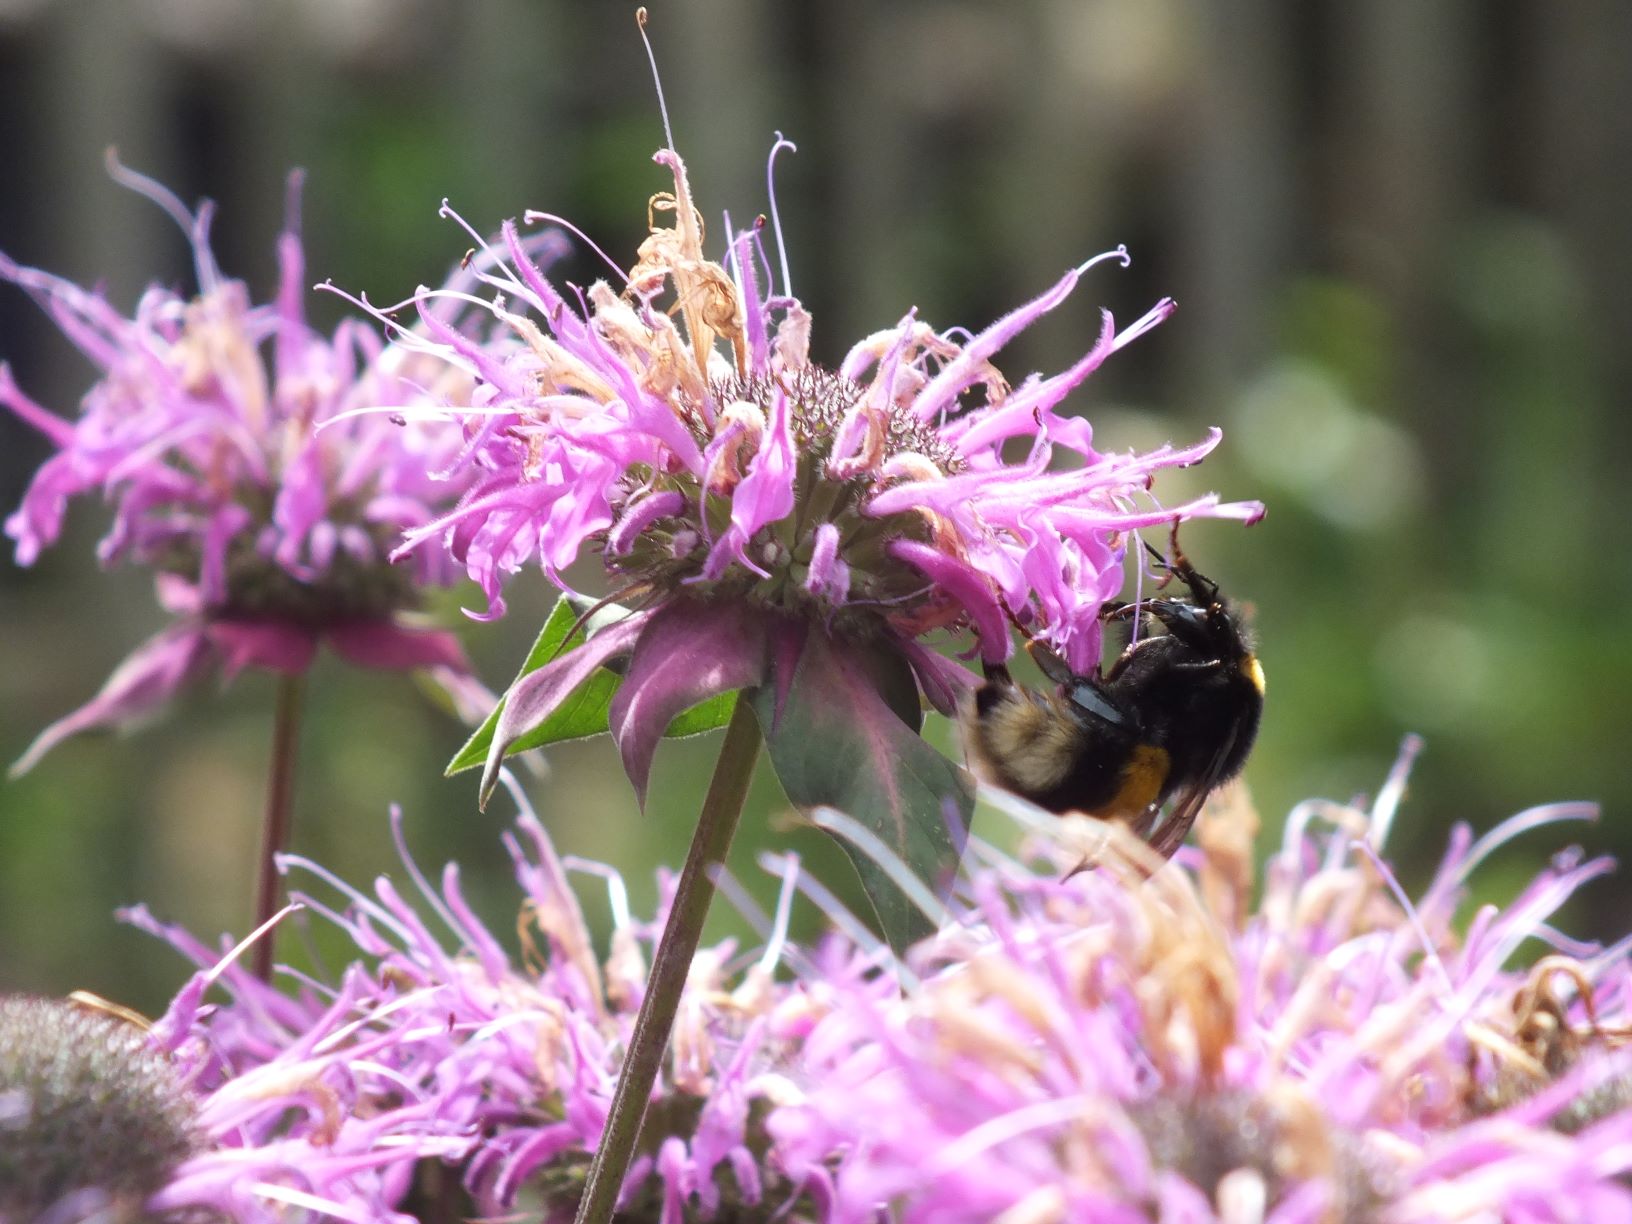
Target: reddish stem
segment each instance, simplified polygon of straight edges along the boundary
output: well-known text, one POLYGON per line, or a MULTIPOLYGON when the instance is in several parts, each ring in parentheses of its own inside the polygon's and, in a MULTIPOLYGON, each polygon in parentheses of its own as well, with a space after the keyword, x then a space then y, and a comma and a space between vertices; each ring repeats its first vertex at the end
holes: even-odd
MULTIPOLYGON (((258 927, 270 920, 282 904, 282 881, 276 865, 276 856, 287 847, 292 826, 292 802, 304 683, 302 674, 280 676, 278 682, 259 866, 254 927, 258 927)), ((253 950, 253 973, 262 980, 271 981, 276 932, 267 931, 255 944, 253 950)))

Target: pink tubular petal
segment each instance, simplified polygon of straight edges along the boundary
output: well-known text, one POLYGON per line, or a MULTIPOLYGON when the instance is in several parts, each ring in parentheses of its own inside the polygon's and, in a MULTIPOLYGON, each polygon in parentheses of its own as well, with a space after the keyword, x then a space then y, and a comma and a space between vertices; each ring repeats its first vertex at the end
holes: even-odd
POLYGON ((260 618, 227 619, 221 618, 206 623, 204 631, 221 656, 226 678, 231 679, 246 667, 254 667, 287 675, 300 674, 309 669, 317 649, 318 631, 289 622, 260 618))
POLYGON ((285 230, 278 238, 277 246, 280 274, 276 297, 276 308, 281 324, 276 333, 275 372, 278 381, 300 374, 303 359, 306 354, 308 337, 305 326, 304 296, 307 291, 304 253, 299 232, 300 194, 304 179, 303 172, 295 171, 289 175, 286 208, 285 230))
POLYGON ((1258 501, 1221 504, 1216 494, 1207 494, 1176 506, 1123 511, 1067 506, 1050 507, 1049 516, 1058 531, 1068 535, 1084 532, 1122 531, 1163 526, 1197 517, 1226 518, 1252 523, 1262 516, 1263 506, 1258 501))
POLYGON ((739 281, 739 292, 745 319, 745 337, 748 349, 750 374, 761 375, 769 370, 769 347, 766 306, 759 293, 755 262, 757 250, 756 235, 753 230, 745 230, 736 237, 732 245, 733 257, 739 281))
POLYGON ((746 544, 762 526, 786 517, 794 507, 794 481, 797 461, 791 432, 788 396, 779 389, 775 394, 766 428, 751 466, 732 494, 731 526, 714 542, 705 563, 702 577, 707 580, 717 579, 733 561, 767 578, 769 573, 744 551, 746 544))
POLYGON ((298 454, 291 456, 282 474, 282 480, 272 511, 272 519, 280 534, 275 557, 281 567, 300 578, 312 576, 301 563, 306 560, 310 535, 329 511, 329 495, 326 486, 324 456, 314 438, 298 454))
POLYGON ((23 393, 16 383, 8 364, 0 361, 0 403, 9 408, 21 419, 42 433, 58 448, 65 448, 73 442, 76 433, 72 423, 52 413, 23 393))
POLYGON ((16 542, 15 559, 19 566, 30 566, 36 561, 41 550, 54 541, 60 534, 69 496, 82 490, 83 485, 71 455, 59 454, 46 461, 36 474, 16 511, 5 518, 5 534, 16 542))
POLYGON ((793 484, 796 473, 796 458, 790 419, 790 406, 787 394, 779 389, 772 402, 765 432, 747 474, 737 487, 732 498, 732 522, 742 533, 744 539, 751 538, 763 525, 785 518, 794 508, 793 484))
MULTIPOLYGON (((1038 432, 1039 414, 1052 413, 1053 408, 1100 366, 1112 350, 1115 335, 1112 315, 1104 310, 1102 329, 1092 349, 1064 372, 1012 394, 1001 407, 980 418, 958 438, 958 450, 965 455, 996 445, 1008 438, 1038 432)), ((1087 452, 1088 432, 1070 439, 1067 444, 1082 452, 1087 452)), ((1086 421, 1068 423, 1080 430, 1088 430, 1086 421)), ((1051 422, 1054 433, 1068 422, 1051 422)))
POLYGON ((0 252, 0 279, 8 280, 27 291, 55 321, 69 339, 97 365, 107 369, 119 360, 124 346, 136 347, 135 326, 123 317, 98 293, 91 293, 68 281, 37 269, 22 266, 0 252))
POLYGON ((1013 652, 1007 622, 988 577, 976 569, 927 544, 909 540, 896 540, 889 545, 890 553, 916 567, 962 605, 972 619, 979 641, 981 657, 988 662, 1002 662, 1013 652))
POLYGON ((587 338, 588 327, 545 276, 525 244, 514 221, 508 219, 501 227, 501 235, 519 277, 528 290, 536 299, 540 310, 553 333, 565 343, 573 344, 583 343, 587 338))
POLYGON ((1045 293, 998 320, 972 339, 957 356, 919 393, 911 410, 922 421, 937 419, 974 380, 981 366, 1034 321, 1058 306, 1075 287, 1081 274, 1073 268, 1045 293))
POLYGON ((348 661, 362 667, 387 670, 438 669, 448 672, 470 674, 471 667, 457 637, 450 632, 412 629, 384 620, 357 620, 336 623, 325 628, 324 635, 339 655, 348 661))
POLYGON ((849 565, 838 555, 840 536, 839 528, 831 523, 823 523, 816 529, 812 554, 804 586, 813 596, 835 605, 845 604, 849 593, 850 579, 849 565))
POLYGON ((682 712, 718 694, 756 686, 764 681, 767 667, 766 616, 741 600, 712 602, 680 600, 655 609, 635 646, 627 675, 611 703, 608 722, 640 804, 644 806, 653 753, 671 721, 682 712))
POLYGON ((208 640, 195 621, 168 627, 144 643, 117 667, 93 700, 45 728, 11 768, 11 776, 18 777, 30 770, 47 752, 67 738, 87 730, 120 725, 156 709, 209 664, 211 653, 208 640))
POLYGON ((621 516, 608 535, 606 550, 613 555, 623 555, 632 546, 636 538, 657 520, 680 513, 685 505, 685 498, 679 492, 661 491, 649 494, 626 506, 621 516))

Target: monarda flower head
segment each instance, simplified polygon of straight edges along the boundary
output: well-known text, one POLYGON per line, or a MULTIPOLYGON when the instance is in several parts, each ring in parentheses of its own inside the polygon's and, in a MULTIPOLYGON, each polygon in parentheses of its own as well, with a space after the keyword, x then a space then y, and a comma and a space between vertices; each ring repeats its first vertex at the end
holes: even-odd
POLYGON ((952 906, 957 918, 913 952, 903 992, 879 991, 876 977, 827 974, 826 1008, 811 1018, 768 1127, 782 1174, 826 1205, 827 1224, 1146 1221, 1425 1224, 1450 1221, 1632 1219, 1632 1063, 1627 1056, 1631 940, 1608 948, 1568 938, 1550 924, 1560 905, 1612 863, 1564 851, 1504 906, 1486 905, 1456 920, 1472 872, 1507 840, 1591 812, 1587 804, 1555 804, 1521 813, 1478 840, 1461 824, 1430 887, 1410 899, 1383 856, 1406 778, 1409 750, 1370 808, 1311 801, 1294 809, 1260 884, 1253 878, 1255 814, 1241 792, 1217 802, 1191 847, 1164 866, 1119 826, 1056 818, 1003 798, 1004 809, 1038 835, 1024 862, 977 843, 952 906), (1549 953, 1525 969, 1523 947, 1549 953), (1088 853, 1094 866, 1060 878, 1088 853))
POLYGON ((160 704, 187 680, 216 663, 230 676, 248 665, 288 674, 306 670, 321 640, 364 667, 429 668, 457 694, 469 679, 462 652, 453 636, 404 624, 426 584, 450 582, 459 572, 446 559, 426 550, 404 565, 390 565, 389 554, 405 529, 423 527, 456 500, 468 475, 443 473, 459 449, 441 431, 352 410, 370 405, 463 402, 470 382, 441 363, 382 346, 372 329, 350 319, 325 338, 306 323, 304 257, 296 225, 299 177, 292 178, 287 227, 278 242, 280 282, 272 303, 254 305, 243 282, 224 277, 209 248, 210 204, 192 214, 165 189, 114 164, 114 175, 164 207, 189 233, 200 291, 193 299, 154 285, 128 319, 100 295, 0 256, 0 276, 29 291, 104 376, 85 394, 77 420, 61 419, 25 395, 0 365, 0 401, 57 447, 4 525, 24 566, 58 538, 69 499, 95 490, 114 503, 114 523, 98 549, 104 565, 127 560, 156 569, 159 599, 178 620, 127 658, 93 701, 46 729, 17 766, 24 770, 63 738, 90 728, 122 723, 160 704))
MULTIPOLYGON (((409 855, 397 814, 392 823, 408 883, 381 878, 365 893, 304 858, 285 858, 305 883, 292 896, 346 938, 348 961, 333 981, 303 980, 292 997, 239 968, 233 951, 207 946, 138 907, 125 918, 165 939, 201 968, 154 1029, 154 1040, 197 1082, 201 1144, 152 1197, 150 1206, 188 1219, 201 1212, 246 1224, 313 1220, 412 1221, 417 1168, 443 1162, 440 1218, 571 1220, 646 988, 646 967, 674 895, 672 874, 660 874, 660 910, 651 922, 631 914, 622 878, 609 867, 559 858, 543 826, 526 810, 505 840, 520 893, 517 949, 474 916, 452 863, 434 886, 409 855), (615 921, 609 950, 600 955, 568 876, 576 870, 605 885, 615 921)), ((805 984, 777 978, 793 891, 789 872, 775 930, 763 951, 743 953, 729 940, 699 951, 682 1000, 674 1050, 654 1088, 639 1155, 626 1180, 620 1218, 658 1221, 704 1218, 771 1221, 799 1192, 776 1170, 763 1124, 809 1001, 805 984)))
POLYGON ((1013 384, 992 362, 1008 341, 1065 300, 1094 260, 978 334, 936 330, 909 311, 894 325, 859 341, 833 370, 810 359, 811 317, 792 295, 784 262, 780 292, 770 289, 760 227, 728 235, 722 262, 705 255, 703 225, 680 157, 670 147, 655 154, 675 186, 650 200, 650 233, 631 268, 581 291, 557 287, 529 259, 513 222, 502 229, 507 263, 486 280, 503 294, 488 306, 523 343, 497 350, 437 320, 438 293, 421 292, 425 335, 480 384, 465 421, 467 464, 479 474, 452 512, 409 532, 409 550, 444 543, 489 595, 488 616, 501 614, 506 577, 534 559, 555 584, 584 552, 598 553, 628 611, 571 649, 563 625, 545 635, 550 647, 509 691, 501 717, 458 764, 486 758, 489 787, 505 752, 547 740, 570 695, 573 718, 583 720, 583 692, 603 663, 624 662, 622 686, 603 685, 602 710, 642 798, 655 745, 681 712, 739 690, 751 701, 784 789, 801 809, 830 803, 882 832, 914 867, 943 871, 973 801, 964 775, 917 739, 922 700, 950 714, 970 676, 921 640, 931 630, 974 631, 974 651, 994 663, 1010 656, 1012 621, 1084 672, 1099 659, 1102 605, 1121 591, 1129 532, 1198 515, 1256 519, 1257 503, 1161 505, 1148 491, 1158 470, 1198 462, 1219 439, 1137 455, 1095 450, 1087 421, 1061 414, 1066 397, 1110 355, 1172 312, 1167 300, 1120 332, 1108 316, 1094 346, 1066 371, 1013 384))
MULTIPOLYGON (((974 840, 940 931, 899 959, 789 856, 761 857, 783 886, 774 919, 743 903, 765 945, 704 947, 690 966, 672 1050, 651 1093, 638 1156, 620 1188, 620 1220, 811 1224, 1295 1224, 1632 1219, 1632 1063, 1624 1046, 1632 1019, 1628 942, 1606 948, 1565 937, 1551 923, 1560 905, 1611 864, 1565 851, 1507 902, 1457 916, 1472 874, 1509 840, 1590 813, 1580 804, 1555 804, 1516 815, 1478 840, 1459 825, 1432 883, 1413 900, 1400 888, 1384 855, 1405 782, 1404 761, 1368 808, 1312 801, 1295 808, 1260 882, 1254 875, 1256 815, 1240 792, 1222 797, 1169 865, 1119 827, 1057 818, 1004 798, 999 811, 1036 835, 1019 859, 974 840), (834 929, 812 947, 790 943, 785 931, 800 893, 826 910, 834 929), (1526 969, 1525 944, 1547 952, 1526 969), (1088 852, 1094 866, 1061 879, 1088 852)), ((247 1224, 323 1219, 410 1221, 427 1163, 462 1190, 437 1200, 448 1218, 571 1220, 647 985, 646 965, 675 892, 665 876, 654 921, 631 915, 621 879, 610 867, 558 857, 543 826, 525 812, 505 842, 522 895, 519 951, 473 915, 453 864, 432 885, 399 842, 407 880, 357 890, 305 859, 283 860, 311 882, 295 898, 345 936, 347 962, 328 980, 303 979, 293 997, 251 977, 225 955, 138 910, 127 915, 201 966, 150 1037, 197 1090, 197 1146, 148 1200, 150 1212, 213 1212, 247 1224), (604 878, 614 920, 610 946, 599 951, 569 879, 576 872, 604 878)))

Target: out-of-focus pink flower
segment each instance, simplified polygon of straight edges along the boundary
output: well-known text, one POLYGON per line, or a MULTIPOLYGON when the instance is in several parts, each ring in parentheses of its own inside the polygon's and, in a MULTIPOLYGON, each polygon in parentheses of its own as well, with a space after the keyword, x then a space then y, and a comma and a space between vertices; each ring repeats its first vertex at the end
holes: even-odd
POLYGON ((451 470, 460 447, 442 431, 400 417, 353 411, 380 405, 444 407, 468 401, 470 381, 445 365, 381 343, 370 324, 348 319, 326 338, 305 319, 306 273, 296 222, 299 176, 292 177, 287 228, 278 241, 280 281, 272 303, 254 305, 243 282, 224 277, 209 248, 210 204, 193 214, 160 185, 115 165, 114 175, 164 207, 189 233, 200 291, 191 299, 159 286, 148 288, 129 319, 99 294, 0 256, 0 277, 25 288, 102 373, 74 419, 60 418, 27 396, 0 365, 0 402, 56 446, 5 525, 20 564, 28 565, 60 535, 68 502, 96 492, 113 504, 113 525, 98 549, 103 564, 131 561, 157 570, 160 600, 177 621, 131 654, 92 702, 48 727, 15 768, 25 770, 63 738, 90 728, 122 723, 160 704, 188 680, 216 665, 229 677, 247 666, 300 673, 324 640, 349 661, 368 667, 429 668, 457 692, 471 682, 457 639, 407 623, 424 586, 451 582, 459 573, 446 557, 428 550, 395 567, 388 556, 404 531, 423 527, 457 501, 470 473, 451 470))
MULTIPOLYGON (((1260 885, 1253 877, 1255 814, 1238 792, 1200 824, 1199 845, 1164 865, 1123 830, 995 800, 1036 839, 1019 860, 975 842, 947 924, 902 962, 788 859, 766 858, 784 888, 763 952, 718 945, 698 954, 623 1204, 631 1219, 849 1224, 1323 1221, 1620 1220, 1632 1209, 1632 1063, 1622 1045, 1632 1013, 1628 944, 1605 948, 1564 937, 1549 924, 1562 902, 1610 864, 1566 851, 1510 901, 1455 920, 1471 873, 1512 837, 1591 813, 1567 803, 1523 812, 1478 840, 1459 825, 1434 881, 1411 901, 1382 856, 1406 777, 1403 762, 1369 809, 1313 802, 1295 808, 1260 885), (837 930, 808 950, 784 938, 795 889, 826 909, 837 930), (1516 963, 1525 944, 1550 952, 1527 969, 1516 963), (1089 852, 1096 866, 1060 879, 1089 852)), ((344 903, 301 897, 356 945, 336 984, 307 981, 292 999, 227 963, 199 974, 154 1032, 199 1084, 210 1149, 191 1156, 151 1206, 220 1209, 251 1224, 324 1211, 345 1219, 402 1220, 415 1161, 450 1163, 479 1214, 531 1211, 547 1221, 569 1220, 602 1127, 660 923, 633 919, 615 871, 557 859, 541 826, 525 815, 506 842, 523 892, 523 955, 515 957, 471 913, 451 865, 434 889, 403 852, 417 903, 382 878, 369 896, 294 858, 344 903), (615 923, 609 951, 599 955, 566 877, 573 867, 605 878, 615 923), (230 992, 224 1004, 200 1006, 212 983, 230 992)), ((222 955, 137 911, 133 917, 206 967, 222 955)))
MULTIPOLYGON (((528 812, 505 840, 521 891, 521 955, 510 954, 469 908, 453 864, 434 889, 407 853, 398 816, 392 822, 416 900, 383 876, 367 896, 305 859, 283 859, 321 885, 324 897, 294 892, 292 900, 336 925, 352 944, 354 957, 334 983, 306 980, 291 998, 139 906, 125 918, 168 941, 202 968, 154 1029, 154 1042, 184 1065, 203 1094, 198 1121, 210 1140, 147 1205, 156 1212, 219 1211, 240 1224, 324 1218, 401 1221, 416 1162, 436 1159, 453 1166, 479 1215, 498 1217, 531 1205, 548 1221, 569 1220, 606 1115, 644 990, 646 963, 665 919, 674 881, 660 878, 664 900, 652 923, 631 916, 621 879, 610 868, 559 860, 541 824, 528 812), (574 867, 605 879, 615 921, 609 954, 599 955, 567 875, 574 867), (220 1006, 203 1003, 212 986, 230 994, 220 1006)), ((627 1179, 624 1201, 634 1218, 680 1222, 680 1203, 700 1203, 707 1216, 726 1204, 765 1219, 794 1192, 766 1160, 763 1114, 790 1046, 786 1035, 806 1008, 804 987, 774 979, 785 937, 786 905, 778 932, 763 952, 741 956, 730 941, 700 951, 683 999, 673 1047, 648 1114, 651 1138, 627 1179)))

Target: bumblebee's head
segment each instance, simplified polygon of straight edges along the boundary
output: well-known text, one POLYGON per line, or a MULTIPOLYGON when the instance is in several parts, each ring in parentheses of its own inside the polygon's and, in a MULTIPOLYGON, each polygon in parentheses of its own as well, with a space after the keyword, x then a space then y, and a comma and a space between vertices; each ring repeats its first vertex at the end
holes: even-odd
POLYGON ((1215 582, 1198 572, 1179 548, 1176 523, 1168 558, 1146 544, 1158 567, 1168 572, 1161 585, 1176 577, 1189 591, 1189 600, 1151 599, 1138 605, 1148 618, 1161 628, 1204 656, 1240 663, 1252 658, 1251 644, 1238 616, 1215 582))
POLYGON ((1149 600, 1143 605, 1144 611, 1167 632, 1198 652, 1212 658, 1239 660, 1250 653, 1251 648, 1238 616, 1228 602, 1219 593, 1216 585, 1198 575, 1192 575, 1205 586, 1190 585, 1193 596, 1201 596, 1193 602, 1170 599, 1149 600))

